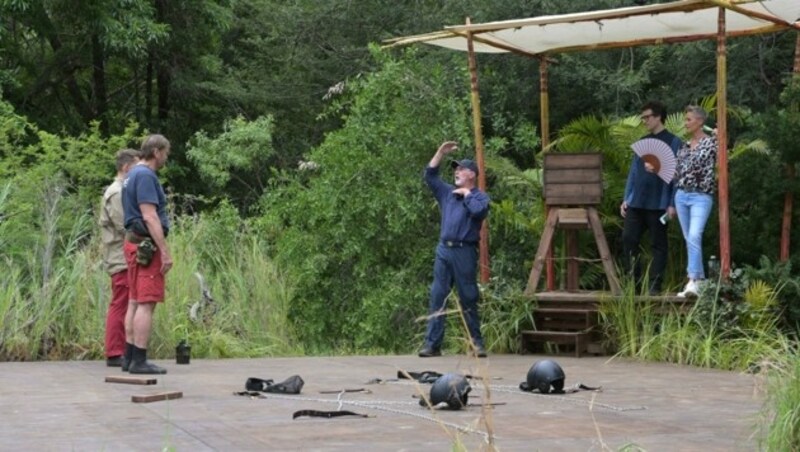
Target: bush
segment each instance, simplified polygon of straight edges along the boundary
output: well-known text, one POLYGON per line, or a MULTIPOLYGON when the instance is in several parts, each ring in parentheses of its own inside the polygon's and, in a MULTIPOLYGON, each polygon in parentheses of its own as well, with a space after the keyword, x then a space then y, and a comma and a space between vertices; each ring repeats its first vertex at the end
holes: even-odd
POLYGON ((438 239, 439 213, 434 200, 422 180, 422 170, 440 143, 446 139, 458 140, 463 150, 469 146, 468 105, 458 94, 466 84, 465 73, 455 74, 437 64, 431 64, 411 54, 396 60, 376 51, 382 67, 378 72, 348 81, 347 93, 333 104, 328 115, 341 114, 345 122, 342 128, 328 135, 321 146, 309 153, 306 159, 314 165, 290 176, 285 184, 274 188, 263 200, 264 218, 258 220, 273 231, 278 261, 290 274, 297 287, 290 314, 300 335, 308 345, 317 350, 377 347, 384 350, 408 350, 419 329, 411 319, 427 311, 427 289, 430 283, 434 246, 438 239))

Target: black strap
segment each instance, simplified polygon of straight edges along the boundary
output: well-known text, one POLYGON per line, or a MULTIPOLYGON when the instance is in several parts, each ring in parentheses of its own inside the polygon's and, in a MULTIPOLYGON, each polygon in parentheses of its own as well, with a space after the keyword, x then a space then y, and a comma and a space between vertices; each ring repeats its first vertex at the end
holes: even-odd
POLYGON ((564 390, 566 393, 570 393, 577 392, 581 390, 596 391, 602 391, 602 386, 595 387, 591 387, 583 384, 579 383, 571 387, 567 388, 564 390))
MULTIPOLYGON (((397 373, 397 379, 412 379, 422 383, 432 383, 444 374, 439 373, 439 372, 428 370, 416 372, 417 371, 405 371, 399 370, 397 373)), ((464 377, 468 379, 483 380, 484 378, 478 375, 465 374, 464 377)), ((392 380, 382 380, 378 378, 369 381, 367 384, 380 383, 383 381, 394 381, 392 380)))
POLYGON ((421 383, 432 383, 436 381, 442 374, 438 372, 428 370, 419 372, 411 371, 406 372, 404 371, 398 370, 397 375, 397 379, 412 379, 417 381, 421 383))
POLYGON ((346 410, 334 411, 306 410, 300 410, 293 413, 293 419, 304 416, 314 417, 331 418, 345 416, 353 416, 365 418, 368 418, 369 416, 365 414, 361 414, 346 410))
POLYGON ((236 391, 238 392, 233 392, 234 395, 243 396, 249 396, 253 398, 264 398, 264 397, 260 392, 254 391, 236 391))
POLYGON ((345 389, 335 390, 322 390, 318 392, 321 394, 330 394, 351 393, 371 393, 371 391, 367 389, 363 388, 354 388, 350 389, 346 388, 345 389))
MULTIPOLYGON (((602 386, 594 387, 587 386, 582 383, 578 383, 570 387, 560 390, 551 390, 548 394, 560 394, 573 393, 578 392, 582 390, 595 391, 602 391, 602 386)), ((520 390, 527 392, 531 392, 537 389, 528 386, 527 382, 521 382, 519 385, 520 390)))

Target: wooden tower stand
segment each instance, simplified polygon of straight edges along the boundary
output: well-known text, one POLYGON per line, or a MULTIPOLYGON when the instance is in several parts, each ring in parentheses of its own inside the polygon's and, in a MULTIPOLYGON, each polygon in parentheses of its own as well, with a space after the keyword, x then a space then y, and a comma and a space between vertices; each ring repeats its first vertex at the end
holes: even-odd
POLYGON ((600 294, 578 293, 579 279, 578 230, 590 229, 595 240, 612 295, 617 295, 621 293, 614 264, 596 207, 602 201, 602 155, 598 153, 560 154, 545 154, 544 165, 544 196, 547 209, 547 217, 525 293, 537 297, 537 308, 534 314, 537 330, 522 332, 522 350, 530 350, 536 345, 550 344, 570 346, 577 357, 589 350, 593 339, 598 339, 599 332, 595 331, 600 294), (557 230, 561 229, 565 232, 567 261, 566 270, 565 292, 551 292, 537 293, 537 287, 557 230))

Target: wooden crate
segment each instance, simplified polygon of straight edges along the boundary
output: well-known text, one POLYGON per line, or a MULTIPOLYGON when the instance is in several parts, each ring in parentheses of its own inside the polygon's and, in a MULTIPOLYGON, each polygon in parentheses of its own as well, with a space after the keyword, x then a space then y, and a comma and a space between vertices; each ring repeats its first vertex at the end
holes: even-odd
POLYGON ((546 205, 597 205, 601 202, 603 193, 602 174, 602 153, 546 153, 544 159, 544 196, 546 205))

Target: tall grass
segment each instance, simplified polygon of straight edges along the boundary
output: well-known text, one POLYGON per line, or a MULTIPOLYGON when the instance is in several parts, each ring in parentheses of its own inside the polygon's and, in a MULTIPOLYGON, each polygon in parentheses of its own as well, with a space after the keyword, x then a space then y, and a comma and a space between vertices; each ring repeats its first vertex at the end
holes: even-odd
MULTIPOLYGON (((173 356, 175 347, 181 339, 188 339, 195 357, 238 357, 300 353, 303 349, 294 342, 286 311, 292 295, 291 287, 267 256, 265 243, 253 232, 241 227, 232 233, 220 236, 213 218, 200 217, 177 222, 168 240, 175 264, 167 278, 166 301, 156 309, 150 348, 152 356, 161 358, 173 356), (195 271, 203 275, 214 298, 216 311, 195 323, 189 319, 189 307, 202 298, 195 271)), ((6 257, 0 264, 0 360, 73 359, 90 359, 103 357, 105 320, 110 296, 110 277, 102 270, 99 238, 89 235, 93 228, 91 215, 87 214, 73 223, 72 232, 61 239, 60 254, 54 252, 53 237, 45 241, 43 248, 29 250, 28 254, 16 259, 6 257)), ((60 221, 56 214, 51 221, 60 221)), ((52 228, 49 221, 43 228, 52 228)))
POLYGON ((767 400, 762 411, 762 430, 761 443, 762 449, 770 451, 792 452, 800 450, 800 355, 793 353, 780 365, 775 366, 770 373, 767 390, 767 400))
POLYGON ((604 301, 601 306, 601 314, 612 348, 616 349, 617 355, 655 361, 660 361, 730 370, 746 370, 755 368, 762 362, 778 362, 793 350, 793 342, 779 331, 776 320, 756 322, 752 327, 738 327, 734 329, 720 322, 720 317, 716 311, 701 317, 696 305, 686 311, 663 303, 637 300, 633 290, 626 289, 624 297, 604 301))
POLYGON ((168 275, 167 302, 157 309, 154 335, 165 339, 157 353, 169 355, 173 352, 163 347, 173 347, 180 339, 187 339, 191 346, 193 355, 214 358, 220 357, 278 355, 302 353, 302 346, 292 339, 293 335, 287 315, 293 289, 268 257, 265 242, 246 227, 237 227, 235 231, 220 232, 218 220, 210 218, 186 219, 180 223, 176 232, 170 236, 169 241, 176 265, 168 275), (201 274, 213 298, 213 305, 202 307, 198 321, 192 321, 189 316, 191 305, 203 301, 197 273, 201 274))

